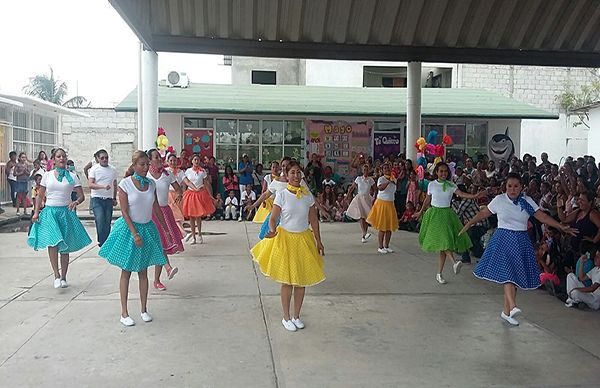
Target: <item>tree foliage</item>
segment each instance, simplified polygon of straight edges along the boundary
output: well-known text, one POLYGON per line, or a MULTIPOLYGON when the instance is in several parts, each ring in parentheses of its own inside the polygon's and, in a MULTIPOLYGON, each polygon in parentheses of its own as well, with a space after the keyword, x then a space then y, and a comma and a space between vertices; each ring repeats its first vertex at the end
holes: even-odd
POLYGON ((600 101, 600 73, 595 69, 590 69, 590 82, 581 86, 579 90, 575 90, 571 84, 567 83, 563 92, 555 97, 561 108, 569 115, 575 115, 579 118, 573 124, 573 126, 585 125, 589 129, 589 111, 585 108, 596 102, 600 101))
POLYGON ((53 69, 50 67, 50 74, 37 75, 30 79, 30 84, 23 87, 23 91, 28 95, 33 96, 52 103, 70 108, 77 108, 88 107, 90 104, 86 98, 82 96, 76 96, 64 102, 68 92, 68 87, 66 83, 54 77, 53 69))

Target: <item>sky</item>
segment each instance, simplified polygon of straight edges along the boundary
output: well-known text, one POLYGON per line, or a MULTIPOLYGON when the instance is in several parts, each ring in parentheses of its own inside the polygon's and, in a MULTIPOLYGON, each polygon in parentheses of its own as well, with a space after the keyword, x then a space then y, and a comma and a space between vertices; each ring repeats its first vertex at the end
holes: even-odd
MULTIPOLYGON (((136 36, 107 0, 0 0, 0 54, 0 92, 23 94, 22 88, 29 83, 29 79, 39 74, 48 74, 52 66, 55 76, 68 84, 70 98, 78 94, 87 98, 94 107, 111 107, 117 104, 137 86, 139 41, 136 36)), ((191 82, 210 83, 230 83, 231 73, 229 66, 223 66, 223 56, 217 55, 159 53, 158 79, 165 79, 170 70, 186 71, 191 82)))

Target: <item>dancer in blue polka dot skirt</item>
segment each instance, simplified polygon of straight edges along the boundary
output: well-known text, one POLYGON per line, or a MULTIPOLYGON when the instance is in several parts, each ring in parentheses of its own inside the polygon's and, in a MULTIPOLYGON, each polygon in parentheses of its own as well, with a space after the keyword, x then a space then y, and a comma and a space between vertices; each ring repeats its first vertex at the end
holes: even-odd
POLYGON ((59 148, 53 151, 52 159, 56 168, 43 174, 36 200, 35 212, 32 216, 32 225, 27 241, 28 245, 37 250, 47 248, 54 275, 54 288, 68 288, 67 275, 69 263, 69 254, 85 247, 90 244, 91 240, 80 221, 75 211, 76 206, 84 201, 84 196, 79 179, 75 173, 66 170, 67 156, 63 149, 59 148), (74 190, 78 198, 73 202, 70 195, 74 190), (45 207, 40 212, 41 204, 44 198, 46 199, 45 207), (60 273, 58 258, 60 253, 60 273))
POLYGON ((574 235, 577 230, 561 224, 545 213, 539 210, 538 205, 529 197, 522 193, 523 186, 520 175, 511 172, 506 179, 506 193, 497 196, 489 204, 487 208, 481 211, 463 227, 460 233, 464 233, 473 225, 495 213, 498 218, 498 228, 492 237, 483 255, 474 271, 474 275, 478 278, 502 284, 504 291, 504 308, 500 315, 502 319, 512 325, 520 324, 515 318, 521 311, 516 304, 516 287, 526 290, 535 289, 540 286, 539 276, 540 272, 536 262, 535 251, 527 232, 527 225, 529 217, 534 217, 541 222, 557 229, 564 233, 574 235))
POLYGON ((141 306, 141 317, 144 322, 151 322, 152 318, 147 311, 148 282, 147 268, 154 265, 166 265, 167 261, 163 251, 158 230, 152 220, 152 214, 155 213, 161 226, 166 229, 165 221, 156 196, 156 184, 147 175, 149 168, 149 157, 142 151, 136 151, 133 156, 131 170, 133 174, 123 179, 118 185, 118 194, 122 215, 115 223, 108 238, 99 250, 99 255, 104 258, 110 263, 121 268, 120 285, 121 314, 120 321, 124 326, 133 326, 136 322, 129 316, 127 304, 129 283, 132 272, 138 272, 141 306))

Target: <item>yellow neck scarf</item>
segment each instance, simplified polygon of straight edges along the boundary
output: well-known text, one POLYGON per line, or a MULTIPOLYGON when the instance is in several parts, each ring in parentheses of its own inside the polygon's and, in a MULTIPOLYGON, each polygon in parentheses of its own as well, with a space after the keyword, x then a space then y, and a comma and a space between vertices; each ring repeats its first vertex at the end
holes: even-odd
POLYGON ((303 186, 297 187, 293 186, 288 183, 287 188, 290 192, 294 193, 297 199, 301 199, 304 194, 306 196, 310 194, 309 190, 305 187, 303 186))
POLYGON ((393 183, 395 183, 395 178, 394 180, 393 176, 389 175, 384 175, 384 178, 393 183))

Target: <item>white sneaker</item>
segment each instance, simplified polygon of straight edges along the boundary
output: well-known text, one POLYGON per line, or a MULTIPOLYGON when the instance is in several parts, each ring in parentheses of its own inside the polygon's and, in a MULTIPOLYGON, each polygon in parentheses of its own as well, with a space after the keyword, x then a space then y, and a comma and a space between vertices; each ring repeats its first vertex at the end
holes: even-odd
POLYGON ((54 288, 56 289, 61 288, 61 280, 60 278, 56 278, 55 280, 54 278, 54 288))
POLYGON ((510 312, 509 316, 512 318, 513 318, 521 314, 522 312, 522 310, 517 307, 514 307, 510 312))
POLYGON ((67 280, 60 280, 60 287, 63 288, 67 288, 69 286, 67 282, 65 281, 67 280))
POLYGON ((459 274, 463 264, 462 261, 459 260, 454 263, 453 268, 455 274, 459 274))
POLYGON ((293 320, 288 320, 282 319, 282 324, 286 330, 294 332, 298 329, 297 328, 292 321, 293 320))
POLYGON ((121 315, 120 320, 120 322, 125 326, 134 326, 135 324, 135 322, 130 316, 126 317, 122 317, 121 315))
POLYGON ((389 253, 394 253, 394 250, 388 247, 383 248, 389 253))
POLYGON ((303 322, 298 318, 292 318, 291 320, 294 325, 295 325, 297 329, 303 329, 305 326, 303 322))
POLYGON ((378 248, 378 252, 381 254, 386 254, 389 252, 384 248, 378 248))
POLYGON ((519 324, 519 322, 515 319, 513 317, 506 315, 503 311, 500 316, 501 318, 510 324, 514 326, 518 326, 519 324))
POLYGON ((364 239, 367 240, 371 237, 372 234, 368 232, 364 235, 364 239))
POLYGON ((147 323, 152 321, 154 319, 146 312, 142 312, 141 315, 142 320, 147 323))
POLYGON ((242 222, 243 220, 241 216, 238 218, 238 222, 242 222))
POLYGON ((361 243, 366 243, 367 241, 368 240, 364 237, 361 237, 361 243))
POLYGON ((436 279, 438 283, 442 284, 446 284, 447 282, 443 277, 441 273, 437 273, 439 274, 436 274, 436 279))
POLYGON ((575 303, 575 301, 570 298, 567 298, 565 305, 567 307, 574 307, 575 303))

